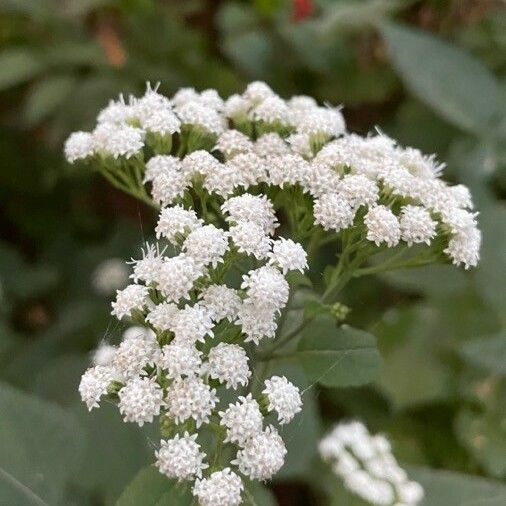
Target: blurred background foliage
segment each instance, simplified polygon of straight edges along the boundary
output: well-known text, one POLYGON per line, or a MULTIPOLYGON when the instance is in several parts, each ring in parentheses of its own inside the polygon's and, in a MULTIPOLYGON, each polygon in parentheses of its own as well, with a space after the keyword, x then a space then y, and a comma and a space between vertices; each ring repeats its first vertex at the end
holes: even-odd
POLYGON ((287 439, 292 459, 268 490, 251 491, 258 505, 362 504, 347 494, 316 459, 315 446, 322 429, 339 419, 358 416, 374 431, 386 431, 392 439, 397 456, 426 488, 428 505, 506 505, 506 395, 506 170, 506 6, 501 0, 257 0, 253 1, 203 0, 0 0, 0 504, 10 505, 182 505, 185 500, 165 493, 167 482, 145 468, 118 500, 123 489, 149 461, 158 435, 125 425, 111 408, 88 414, 78 401, 77 385, 91 352, 102 339, 117 340, 121 330, 109 315, 110 293, 103 293, 94 281, 94 270, 106 259, 136 256, 146 230, 153 230, 154 214, 90 174, 77 173, 63 162, 62 143, 71 130, 91 128, 98 110, 119 93, 142 93, 146 81, 161 82, 161 90, 170 95, 182 86, 215 87, 223 96, 241 90, 250 80, 265 80, 282 96, 305 93, 332 104, 343 104, 349 130, 365 133, 377 127, 402 142, 436 154, 448 164, 447 177, 471 186, 484 236, 481 267, 468 274, 444 265, 385 275, 349 286, 342 301, 353 308, 348 321, 375 334, 385 362, 376 382, 366 387, 314 390, 287 439))

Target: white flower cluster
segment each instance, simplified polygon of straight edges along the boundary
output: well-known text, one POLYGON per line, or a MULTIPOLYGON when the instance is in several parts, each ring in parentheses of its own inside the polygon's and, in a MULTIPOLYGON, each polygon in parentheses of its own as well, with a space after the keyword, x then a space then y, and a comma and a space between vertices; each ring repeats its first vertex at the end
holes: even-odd
MULTIPOLYGON (((79 391, 89 409, 96 408, 104 395, 115 401, 126 423, 147 424, 160 415, 161 425, 172 427, 156 454, 158 469, 172 479, 195 480, 193 491, 200 504, 239 505, 243 485, 237 472, 253 479, 268 480, 282 467, 287 450, 274 425, 264 425, 263 415, 274 411, 280 424, 289 423, 301 408, 300 391, 285 378, 275 376, 267 380, 258 400, 247 392, 252 375, 249 352, 263 339, 275 337, 278 316, 288 302, 289 286, 286 277, 290 271, 305 271, 308 259, 301 244, 275 235, 279 225, 273 203, 284 209, 292 227, 305 239, 313 224, 327 231, 341 232, 346 229, 364 248, 426 245, 432 258, 445 254, 456 264, 473 267, 479 260, 480 234, 468 189, 462 185, 448 186, 440 177, 443 166, 415 149, 402 148, 384 134, 365 137, 347 133, 340 109, 319 106, 312 98, 300 95, 284 101, 264 83, 254 81, 241 93, 223 100, 214 89, 200 92, 185 87, 169 99, 149 86, 144 97, 114 100, 97 116, 97 126, 91 133, 76 132, 66 141, 65 154, 70 163, 81 161, 100 168, 136 195, 141 194, 161 208, 155 231, 157 242, 145 246, 141 258, 132 261, 132 284, 117 292, 111 311, 119 320, 130 319, 142 325, 127 331, 118 347, 104 345, 94 354, 94 366, 84 373, 79 391), (206 424, 222 428, 224 442, 235 446, 235 457, 221 470, 206 473, 210 460, 197 440, 197 429, 206 424), (220 391, 242 389, 236 401, 224 406, 220 405, 220 391), (230 269, 246 267, 242 280, 231 287, 230 269)), ((397 489, 378 477, 378 496, 397 489)), ((363 472, 350 487, 358 488, 363 472)), ((399 498, 399 504, 415 503, 399 498)))
POLYGON ((419 483, 409 480, 406 473, 398 464, 392 453, 389 441, 383 435, 371 435, 360 421, 338 424, 331 432, 319 442, 319 451, 322 458, 331 464, 333 472, 342 479, 346 488, 366 501, 374 505, 395 506, 413 506, 419 504, 424 496, 424 491, 419 483))
POLYGON ((160 417, 173 428, 173 436, 162 440, 156 454, 156 466, 171 479, 195 481, 193 492, 201 505, 220 504, 226 506, 240 505, 243 487, 240 475, 263 481, 272 478, 284 463, 286 448, 274 425, 264 425, 264 414, 275 412, 280 425, 290 422, 303 406, 299 389, 284 377, 274 376, 265 380, 264 389, 257 400, 249 393, 219 410, 219 392, 248 387, 252 374, 249 355, 240 342, 259 343, 262 338, 275 336, 277 317, 288 301, 289 287, 284 275, 293 270, 303 271, 307 266, 306 254, 301 245, 291 240, 271 238, 277 224, 272 204, 265 196, 244 195, 229 199, 222 205, 223 222, 229 224, 229 230, 225 230, 199 219, 193 210, 178 206, 162 208, 156 229, 160 243, 145 246, 140 259, 131 261, 133 283, 117 293, 111 311, 118 319, 130 318, 146 325, 128 328, 118 347, 103 343, 94 354, 94 366, 84 373, 79 389, 82 398, 90 410, 98 406, 103 395, 116 400, 124 421, 142 425, 160 417), (211 422, 223 428, 223 441, 235 446, 235 456, 224 469, 205 475, 212 456, 207 456, 197 440, 199 427, 211 422), (234 287, 219 282, 223 268, 240 259, 253 262, 255 267, 244 275, 240 286, 234 287), (250 226, 258 232, 258 242, 265 245, 263 249, 252 241, 252 234, 238 235, 233 232, 239 226, 250 226), (163 242, 171 243, 176 256, 167 256, 163 242), (224 324, 226 329, 235 329, 233 342, 221 330, 224 324))
MULTIPOLYGON (((178 203, 192 185, 201 184, 210 193, 226 198, 260 184, 275 186, 298 186, 311 197, 314 207, 314 222, 327 230, 340 231, 356 225, 363 225, 365 239, 377 245, 391 248, 401 244, 408 246, 437 243, 438 252, 447 255, 454 264, 472 268, 478 263, 481 238, 468 189, 464 185, 449 186, 440 177, 444 166, 416 149, 401 147, 383 133, 365 137, 347 133, 341 112, 337 109, 319 106, 311 97, 296 96, 284 101, 263 82, 252 82, 242 94, 233 95, 225 101, 213 89, 200 92, 185 87, 169 99, 148 86, 144 97, 114 100, 98 116, 94 132, 75 132, 66 142, 65 151, 68 161, 144 158, 144 146, 148 145, 156 151, 156 142, 152 139, 171 139, 179 135, 179 142, 188 142, 182 159, 165 152, 146 161, 144 181, 150 183, 153 200, 163 206, 178 203)), ((263 259, 269 256, 269 241, 258 228, 267 225, 244 216, 232 227, 230 233, 240 251, 263 259)), ((188 216, 182 222, 175 207, 160 224, 158 234, 174 219, 183 228, 195 226, 198 218, 188 216)), ((292 254, 285 243, 276 248, 282 258, 292 254)), ((200 232, 211 240, 211 231, 200 232)), ((176 236, 181 232, 172 228, 176 236)))

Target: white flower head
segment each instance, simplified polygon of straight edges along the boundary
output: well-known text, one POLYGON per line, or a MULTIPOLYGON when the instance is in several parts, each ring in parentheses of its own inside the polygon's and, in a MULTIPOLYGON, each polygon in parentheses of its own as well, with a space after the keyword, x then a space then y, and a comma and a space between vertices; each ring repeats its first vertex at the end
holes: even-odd
POLYGON ((176 316, 179 311, 177 306, 173 303, 164 302, 157 305, 150 311, 146 317, 147 322, 154 326, 153 327, 159 331, 163 331, 172 330, 176 316))
POLYGON ((184 157, 182 161, 182 170, 187 177, 191 178, 198 175, 203 176, 209 176, 219 171, 222 164, 211 154, 207 151, 203 150, 196 150, 184 157))
POLYGON ((439 177, 444 169, 445 165, 444 163, 438 163, 434 155, 425 155, 419 150, 415 148, 404 148, 397 147, 396 152, 398 158, 398 162, 402 165, 412 174, 417 177, 424 179, 430 179, 435 177, 439 177))
POLYGON ((194 88, 190 87, 182 87, 172 96, 171 102, 176 109, 180 107, 189 102, 197 102, 199 99, 199 94, 194 88))
POLYGON ((287 125, 289 122, 289 109, 285 102, 279 96, 274 95, 266 98, 253 109, 251 113, 252 119, 269 124, 278 124, 287 125))
POLYGON ((123 95, 120 95, 118 100, 110 100, 107 106, 100 111, 97 117, 97 124, 107 123, 105 124, 120 125, 126 123, 134 117, 135 113, 134 108, 130 104, 126 104, 123 95))
POLYGON ((78 160, 83 160, 93 155, 95 151, 95 145, 93 135, 87 132, 78 131, 71 134, 65 142, 64 151, 66 159, 69 163, 73 163, 78 160))
POLYGON ((227 160, 232 158, 239 154, 247 153, 253 151, 253 143, 246 135, 236 130, 227 130, 219 136, 214 149, 220 151, 224 155, 227 160))
POLYGON ((137 340, 142 339, 148 341, 153 341, 156 337, 154 332, 149 328, 138 325, 134 325, 127 328, 123 331, 122 337, 122 341, 137 340))
POLYGON ((479 214, 471 212, 458 208, 452 207, 441 210, 442 221, 447 225, 453 234, 466 234, 470 230, 476 228, 477 224, 476 216, 479 214))
POLYGON ((344 479, 345 486, 352 492, 356 494, 372 504, 383 505, 387 506, 392 504, 395 499, 395 495, 392 486, 387 482, 373 478, 367 472, 360 470, 356 471, 356 472, 348 474, 344 479))
POLYGON ((240 153, 227 161, 227 165, 237 177, 236 184, 245 188, 255 185, 266 180, 267 170, 266 161, 253 152, 248 152, 244 153, 240 153))
POLYGON ((124 289, 116 291, 116 300, 112 302, 112 315, 116 316, 119 320, 126 316, 130 316, 133 310, 143 310, 148 303, 149 297, 149 291, 147 287, 135 284, 131 284, 124 289))
POLYGON ((159 364, 163 369, 167 371, 167 377, 174 379, 183 376, 192 376, 199 373, 202 363, 201 357, 202 353, 193 346, 188 344, 180 344, 176 342, 172 342, 172 343, 163 347, 162 352, 162 356, 159 364))
POLYGON ((437 223, 432 219, 428 210, 420 206, 406 205, 401 210, 400 221, 401 238, 410 246, 417 243, 424 243, 429 245, 432 239, 436 234, 436 229, 437 223))
POLYGON ((407 481, 397 486, 397 493, 400 501, 407 504, 417 504, 423 500, 424 496, 424 490, 422 486, 418 483, 414 481, 407 481))
POLYGON ((95 408, 99 407, 100 398, 107 393, 107 390, 111 382, 115 380, 117 375, 113 367, 100 365, 90 368, 82 375, 79 387, 79 392, 82 400, 86 405, 89 411, 95 408))
POLYGON ((241 346, 234 344, 227 344, 222 342, 210 350, 208 357, 208 363, 209 377, 216 379, 225 384, 229 388, 237 389, 239 385, 246 386, 251 375, 251 372, 248 366, 248 358, 246 352, 241 346))
POLYGON ((199 127, 211 134, 220 135, 225 129, 225 123, 224 119, 216 110, 197 101, 190 101, 177 108, 177 113, 180 120, 183 125, 189 125, 199 127))
POLYGON ((315 107, 307 110, 305 114, 297 118, 296 127, 298 132, 308 134, 312 136, 322 135, 326 138, 341 136, 345 131, 345 123, 342 114, 338 109, 334 109, 327 107, 315 107))
POLYGON ((159 450, 155 451, 156 461, 155 465, 161 473, 172 479, 183 480, 189 480, 202 476, 202 471, 208 467, 208 464, 204 463, 205 455, 200 449, 200 445, 196 442, 197 434, 190 435, 187 431, 182 437, 179 433, 172 439, 161 441, 159 450))
POLYGON ((208 172, 206 175, 203 186, 210 193, 215 193, 221 197, 226 198, 231 195, 238 186, 244 186, 244 182, 242 179, 241 174, 237 171, 233 165, 228 163, 222 164, 218 162, 215 168, 216 170, 208 172))
POLYGON ((163 391, 154 379, 137 377, 130 380, 119 390, 118 395, 119 399, 118 406, 125 422, 133 422, 142 427, 145 423, 152 423, 154 417, 159 415, 161 406, 163 402, 163 391))
POLYGON ((274 231, 278 224, 274 211, 272 202, 263 195, 255 196, 248 193, 239 196, 230 198, 221 206, 221 210, 226 217, 227 222, 232 223, 237 223, 243 221, 253 222, 259 225, 263 228, 265 234, 271 235, 274 231))
MULTIPOLYGON (((128 380, 140 375, 144 375, 146 366, 154 366, 159 362, 161 353, 155 335, 150 331, 141 333, 137 330, 137 335, 127 335, 120 344, 112 361, 112 365, 122 379, 128 380)), ((139 329, 139 327, 133 327, 133 329, 139 329)))
POLYGON ((93 351, 92 356, 92 361, 95 366, 106 366, 111 365, 117 350, 117 347, 106 342, 102 341, 97 348, 93 351))
POLYGON ((217 111, 221 111, 224 107, 224 102, 223 100, 215 89, 206 89, 201 92, 198 99, 200 103, 217 111))
POLYGON ((376 183, 364 175, 360 174, 351 174, 343 177, 343 179, 339 182, 337 190, 350 204, 355 209, 356 209, 363 205, 371 206, 375 204, 379 197, 379 189, 376 183))
POLYGON ((167 170, 154 176, 152 181, 151 194, 154 201, 162 206, 171 205, 178 197, 182 197, 189 185, 189 182, 186 176, 182 171, 171 170, 167 170))
POLYGON ((351 226, 355 217, 356 211, 344 197, 336 193, 327 193, 315 200, 313 212, 316 224, 320 224, 325 230, 332 230, 339 231, 347 228, 351 226))
POLYGON ((146 243, 146 247, 142 249, 142 258, 137 260, 132 259, 130 262, 133 266, 133 272, 130 276, 134 282, 143 281, 146 285, 150 285, 155 282, 159 271, 164 259, 163 254, 164 251, 160 252, 159 245, 151 244, 146 243))
POLYGON ((377 206, 370 208, 365 217, 364 218, 364 222, 367 228, 367 239, 378 246, 384 243, 389 247, 393 247, 397 245, 401 236, 401 231, 399 221, 388 207, 381 205, 377 205, 377 206))
POLYGON ((241 307, 238 314, 238 322, 241 326, 242 330, 245 335, 245 342, 254 342, 257 346, 261 339, 274 337, 277 329, 276 314, 276 309, 270 309, 260 308, 250 302, 244 302, 241 307))
POLYGON ((340 181, 340 175, 334 170, 324 163, 316 162, 313 160, 308 166, 308 168, 302 181, 302 185, 306 192, 310 193, 315 198, 321 197, 327 194, 335 194, 338 189, 340 181))
POLYGON ((108 123, 102 123, 97 126, 93 132, 93 141, 96 150, 112 157, 116 159, 120 157, 128 159, 140 152, 144 146, 144 130, 127 125, 116 125, 108 123))
POLYGON ((162 236, 174 245, 178 244, 178 239, 183 238, 189 233, 203 225, 202 224, 202 220, 198 218, 194 210, 188 210, 179 205, 171 207, 167 207, 161 210, 156 228, 156 236, 159 240, 162 236))
POLYGON ((145 94, 139 98, 130 98, 131 109, 132 109, 136 117, 141 123, 160 110, 171 110, 171 105, 170 100, 166 97, 158 92, 159 84, 153 86, 147 81, 145 94))
POLYGON ((476 228, 469 228, 466 232, 454 235, 449 241, 447 248, 443 251, 450 257, 454 265, 458 265, 463 264, 466 270, 478 264, 480 256, 481 238, 481 232, 476 228))
POLYGON ((191 257, 181 254, 177 256, 165 259, 159 271, 156 282, 159 289, 169 302, 177 302, 181 299, 186 299, 195 282, 203 273, 202 269, 191 257))
POLYGON ((268 98, 275 95, 273 91, 265 82, 259 81, 255 81, 248 84, 246 89, 243 94, 244 98, 249 101, 250 104, 254 105, 258 104, 262 102, 268 98))
POLYGON ((241 495, 244 488, 240 477, 228 468, 214 472, 208 478, 196 480, 193 489, 193 495, 198 498, 199 506, 239 506, 242 500, 241 495))
POLYGON ((251 255, 260 260, 268 257, 271 247, 271 239, 265 234, 264 230, 259 224, 248 221, 239 221, 238 223, 230 227, 229 232, 230 237, 240 253, 251 255))
POLYGON ((197 427, 201 427, 202 423, 207 423, 212 412, 218 400, 215 389, 211 389, 201 378, 192 376, 185 378, 177 378, 170 387, 167 394, 166 401, 169 416, 173 418, 178 424, 182 423, 191 418, 195 420, 197 427))
POLYGON ((240 95, 234 94, 229 97, 225 102, 224 107, 224 113, 225 117, 230 118, 234 120, 243 120, 247 118, 247 115, 251 105, 250 101, 240 95))
POLYGON ((319 450, 321 457, 330 463, 334 473, 343 479, 346 488, 368 502, 375 504, 389 506, 394 503, 413 506, 423 499, 423 488, 417 483, 409 481, 406 473, 398 464, 392 453, 389 441, 382 435, 371 435, 363 424, 359 422, 340 423, 326 436, 320 441, 319 450))
POLYGON ((306 158, 313 158, 313 152, 311 142, 311 135, 304 133, 296 133, 292 134, 286 138, 286 142, 290 145, 292 151, 297 154, 306 158))
POLYGON ((287 451, 283 441, 277 431, 273 426, 268 426, 264 431, 255 435, 246 442, 243 448, 238 451, 236 459, 232 461, 232 464, 237 466, 241 472, 253 480, 265 481, 273 477, 280 469, 283 465, 287 451))
POLYGON ((144 182, 150 182, 164 174, 169 176, 175 173, 180 173, 182 170, 182 165, 179 158, 168 155, 157 155, 150 158, 147 162, 144 177, 144 182))
POLYGON ((254 150, 257 155, 264 158, 277 157, 290 154, 290 148, 289 146, 278 133, 270 132, 262 135, 257 139, 254 146, 254 150))
POLYGON ((223 262, 223 258, 228 249, 228 234, 224 231, 211 224, 194 229, 185 240, 181 249, 199 265, 204 266, 210 265, 215 268, 219 263, 223 262))
POLYGON ((231 442, 243 446, 252 438, 262 432, 263 418, 258 404, 249 393, 246 397, 240 396, 235 404, 229 404, 228 408, 224 411, 219 413, 220 419, 220 425, 226 427, 227 431, 225 442, 231 442))
POLYGON ((144 130, 165 136, 173 134, 180 131, 181 122, 170 108, 161 108, 161 109, 154 111, 148 116, 141 118, 141 125, 144 130))
POLYGON ((289 286, 283 275, 275 268, 271 266, 263 266, 250 272, 242 277, 244 278, 240 288, 247 290, 247 297, 246 302, 252 303, 258 308, 277 311, 281 310, 286 304, 288 300, 289 290, 289 286))
POLYGON ((211 285, 201 292, 199 296, 201 300, 200 304, 206 309, 213 321, 218 322, 224 319, 226 319, 232 322, 236 320, 242 302, 236 290, 223 285, 211 285))
POLYGON ((473 209, 474 206, 471 194, 468 187, 462 184, 458 184, 447 188, 449 194, 455 202, 455 206, 460 207, 466 209, 473 209))
POLYGON ((268 180, 271 185, 283 187, 285 184, 290 185, 294 185, 298 183, 302 183, 307 180, 309 169, 310 171, 310 166, 300 155, 292 153, 283 156, 267 158, 268 180))
POLYGON ((308 267, 307 260, 307 255, 301 244, 295 242, 290 239, 280 238, 273 242, 272 251, 269 255, 269 263, 280 268, 284 275, 289 271, 296 270, 302 272, 308 267))
POLYGON ((276 411, 280 424, 285 424, 290 422, 297 413, 301 411, 302 407, 302 401, 299 388, 294 385, 283 376, 273 376, 269 379, 265 380, 265 388, 262 393, 265 394, 269 402, 268 407, 269 411, 276 411))
POLYGON ((198 341, 204 342, 207 335, 213 337, 214 335, 212 330, 214 326, 211 316, 205 307, 199 304, 196 304, 192 306, 188 305, 183 309, 179 310, 174 316, 174 320, 171 329, 174 333, 176 342, 183 344, 193 345, 198 341))

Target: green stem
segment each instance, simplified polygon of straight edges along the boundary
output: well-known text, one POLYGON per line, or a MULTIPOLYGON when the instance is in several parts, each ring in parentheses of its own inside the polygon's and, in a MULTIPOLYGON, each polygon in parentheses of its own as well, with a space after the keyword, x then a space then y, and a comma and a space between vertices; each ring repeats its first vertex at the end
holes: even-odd
POLYGON ((393 263, 389 262, 377 266, 373 266, 359 269, 354 272, 352 276, 358 278, 367 275, 380 273, 404 268, 413 267, 419 267, 431 264, 438 258, 434 256, 424 258, 420 257, 410 260, 403 262, 393 263))

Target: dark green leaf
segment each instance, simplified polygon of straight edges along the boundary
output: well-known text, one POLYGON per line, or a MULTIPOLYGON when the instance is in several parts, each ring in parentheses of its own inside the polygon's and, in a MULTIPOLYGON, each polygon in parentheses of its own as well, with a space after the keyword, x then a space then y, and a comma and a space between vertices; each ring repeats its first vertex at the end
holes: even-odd
POLYGON ((59 407, 23 393, 5 384, 0 384, 0 391, 0 480, 0 505, 56 505, 63 494, 68 478, 79 463, 81 455, 81 430, 75 417, 69 412, 59 407))
POLYGON ((333 319, 322 315, 305 329, 295 357, 301 362, 310 380, 332 387, 356 386, 372 381, 380 370, 381 358, 377 349, 375 337, 367 332, 344 325, 337 328, 333 319))
POLYGON ((170 480, 159 472, 153 465, 140 471, 125 489, 116 503, 116 506, 175 506, 179 505, 184 506, 188 506, 191 502, 191 497, 188 490, 188 486, 183 483, 179 484, 170 480))
POLYGON ((499 88, 496 79, 481 62, 469 54, 427 33, 403 26, 388 23, 380 27, 393 63, 407 87, 419 98, 448 120, 457 126, 475 133, 480 136, 491 134, 501 107, 499 88))
MULTIPOLYGON (((88 412, 81 403, 75 409, 84 428, 87 442, 85 458, 74 478, 76 483, 92 490, 98 490, 111 498, 116 498, 135 475, 141 469, 154 460, 154 451, 146 434, 137 427, 123 422, 116 407, 105 403, 97 410, 88 412)), ((170 486, 169 482, 165 478, 165 487, 170 486)))
POLYGON ((506 495, 502 495, 495 498, 490 499, 486 499, 468 502, 463 503, 462 506, 504 506, 505 503, 506 505, 506 495))
POLYGON ((408 470, 409 477, 419 482, 424 487, 425 493, 424 506, 462 506, 474 500, 482 500, 495 498, 506 495, 506 486, 500 482, 448 471, 437 471, 421 468, 412 468, 408 470))

